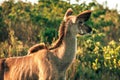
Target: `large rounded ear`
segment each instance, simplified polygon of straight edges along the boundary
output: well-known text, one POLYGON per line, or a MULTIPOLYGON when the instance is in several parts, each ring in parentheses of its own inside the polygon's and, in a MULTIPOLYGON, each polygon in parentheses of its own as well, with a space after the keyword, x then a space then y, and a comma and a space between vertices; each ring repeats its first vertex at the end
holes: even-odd
POLYGON ((87 21, 90 17, 92 11, 90 10, 86 10, 88 11, 85 11, 81 13, 77 16, 77 22, 78 20, 82 22, 83 22, 87 21))
POLYGON ((66 12, 64 16, 64 20, 66 21, 66 18, 71 15, 72 15, 73 11, 72 8, 69 8, 66 12))

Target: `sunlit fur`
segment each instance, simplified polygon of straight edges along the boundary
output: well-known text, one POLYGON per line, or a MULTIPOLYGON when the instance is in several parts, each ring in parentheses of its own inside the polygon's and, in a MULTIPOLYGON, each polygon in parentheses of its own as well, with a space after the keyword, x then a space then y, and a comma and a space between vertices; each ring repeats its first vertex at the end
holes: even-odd
MULTIPOLYGON (((87 17, 88 19, 91 13, 90 11, 87 11, 83 13, 78 15, 79 16, 72 16, 72 10, 70 7, 65 14, 64 19, 60 26, 59 31, 59 37, 55 44, 49 48, 43 44, 37 44, 30 48, 28 51, 29 52, 28 55, 19 57, 12 57, 8 58, 0 59, 0 80, 66 80, 65 77, 65 73, 67 69, 74 59, 75 58, 76 46, 77 48, 76 35, 78 33, 80 33, 79 27, 80 27, 80 23, 79 22, 84 20, 86 21, 87 17)), ((81 29, 85 29, 83 33, 88 33, 92 30, 89 27, 87 28, 80 28, 81 29)))
POLYGON ((28 55, 32 53, 37 52, 39 50, 43 49, 47 49, 47 46, 43 43, 39 43, 41 44, 35 44, 34 46, 30 47, 28 51, 28 55))

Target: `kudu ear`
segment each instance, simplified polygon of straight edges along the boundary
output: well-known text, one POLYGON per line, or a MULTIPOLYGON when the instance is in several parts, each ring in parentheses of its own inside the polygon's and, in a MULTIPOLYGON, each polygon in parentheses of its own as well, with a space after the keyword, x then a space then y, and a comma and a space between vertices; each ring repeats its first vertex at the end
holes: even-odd
POLYGON ((86 10, 88 11, 85 11, 81 13, 77 16, 77 20, 81 21, 82 22, 83 22, 87 21, 90 17, 92 11, 90 10, 86 10))
POLYGON ((72 15, 73 11, 72 8, 69 8, 66 12, 64 16, 64 21, 66 21, 66 19, 68 16, 72 15))

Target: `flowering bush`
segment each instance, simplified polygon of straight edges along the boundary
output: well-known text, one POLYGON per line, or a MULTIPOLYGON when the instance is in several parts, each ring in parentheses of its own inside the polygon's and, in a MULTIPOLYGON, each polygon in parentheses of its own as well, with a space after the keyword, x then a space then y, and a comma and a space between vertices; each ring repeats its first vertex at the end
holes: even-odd
POLYGON ((75 77, 68 77, 68 80, 70 79, 71 80, 118 80, 120 79, 119 75, 120 77, 120 42, 117 42, 113 40, 109 42, 108 43, 107 45, 101 44, 104 42, 100 42, 105 36, 105 35, 100 33, 98 34, 93 34, 93 35, 80 38, 79 43, 80 43, 78 48, 77 57, 76 55, 76 60, 72 66, 71 64, 71 68, 67 70, 69 71, 68 72, 67 75, 72 75, 75 77))

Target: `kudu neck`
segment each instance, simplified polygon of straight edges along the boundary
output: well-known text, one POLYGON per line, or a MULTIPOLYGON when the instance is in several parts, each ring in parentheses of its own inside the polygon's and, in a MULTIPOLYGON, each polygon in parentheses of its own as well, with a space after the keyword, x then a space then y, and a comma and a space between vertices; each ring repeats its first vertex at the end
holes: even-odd
MULTIPOLYGON (((75 45, 76 43, 76 36, 74 35, 73 34, 70 29, 70 27, 68 23, 64 21, 63 21, 59 28, 59 37, 55 44, 53 44, 55 45, 48 49, 51 50, 56 49, 60 47, 62 46, 60 45, 65 45, 66 46, 71 44, 75 45), (68 43, 71 42, 73 43, 68 43)), ((71 47, 72 47, 72 46, 71 45, 71 47)))
POLYGON ((68 61, 72 61, 73 58, 75 54, 77 44, 76 41, 77 43, 76 39, 76 35, 73 35, 72 30, 69 28, 73 27, 71 26, 67 23, 63 22, 62 26, 59 28, 59 36, 57 44, 59 43, 58 51, 57 56, 62 59, 64 60, 69 57, 68 61))

